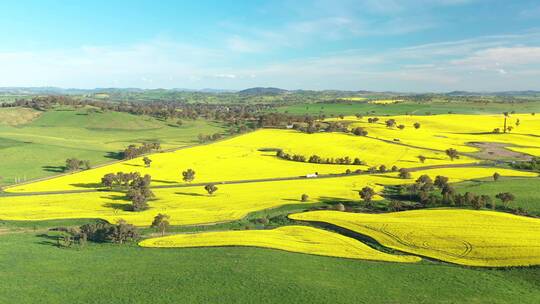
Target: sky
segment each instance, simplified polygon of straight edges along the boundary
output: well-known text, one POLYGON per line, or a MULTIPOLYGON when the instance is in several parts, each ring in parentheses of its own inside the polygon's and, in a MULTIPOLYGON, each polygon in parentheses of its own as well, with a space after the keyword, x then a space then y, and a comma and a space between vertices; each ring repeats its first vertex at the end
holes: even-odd
POLYGON ((540 90, 540 1, 498 0, 350 0, 194 1, 94 0, 90 1, 64 0, 0 1, 0 87, 23 86, 53 86, 66 88, 127 87, 151 88, 228 89, 235 90, 259 86, 292 89, 310 89, 365 90, 410 92, 540 90))

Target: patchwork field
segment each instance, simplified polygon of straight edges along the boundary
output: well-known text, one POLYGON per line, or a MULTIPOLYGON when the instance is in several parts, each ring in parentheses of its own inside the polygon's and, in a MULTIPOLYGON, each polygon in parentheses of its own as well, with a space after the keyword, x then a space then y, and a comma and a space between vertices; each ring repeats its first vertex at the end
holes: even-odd
MULTIPOLYGON (((233 299, 244 299, 241 290, 261 277, 295 302, 317 302, 321 297, 329 301, 336 300, 335 292, 349 288, 342 302, 355 298, 368 301, 420 302, 440 297, 440 292, 432 293, 433 280, 444 282, 452 291, 444 297, 455 302, 474 298, 478 290, 498 288, 498 300, 512 298, 509 294, 525 296, 527 301, 537 298, 537 269, 533 267, 500 272, 459 267, 438 261, 470 266, 495 267, 540 265, 540 220, 501 212, 463 209, 432 209, 376 214, 364 212, 386 212, 393 201, 387 194, 391 186, 410 184, 422 175, 447 177, 458 192, 472 191, 494 198, 499 192, 509 191, 517 195, 511 204, 533 214, 539 209, 536 195, 524 196, 522 192, 530 193, 538 178, 538 172, 514 170, 504 164, 490 165, 486 159, 513 160, 514 155, 496 154, 503 150, 529 153, 540 147, 536 134, 540 133, 539 121, 531 114, 513 115, 507 121, 515 127, 510 134, 493 134, 490 130, 501 127, 502 115, 474 116, 476 123, 470 124, 471 115, 403 116, 381 116, 378 123, 367 123, 367 118, 327 119, 346 123, 349 129, 360 126, 368 130, 368 137, 339 132, 308 134, 293 130, 263 129, 212 143, 148 155, 152 162, 147 168, 141 157, 41 181, 7 187, 0 196, 0 239, 7 247, 0 246, 0 255, 12 256, 11 271, 0 274, 2 280, 13 280, 14 272, 30 266, 25 260, 26 250, 47 256, 60 244, 63 231, 48 231, 59 226, 74 227, 103 220, 113 224, 121 220, 139 227, 143 239, 137 245, 115 246, 106 242, 77 245, 60 253, 66 264, 53 257, 43 266, 63 269, 66 273, 95 264, 95 259, 111 263, 136 277, 138 271, 159 278, 153 280, 175 292, 165 300, 176 299, 183 291, 165 281, 170 270, 189 272, 188 276, 196 279, 202 290, 185 295, 213 301, 224 298, 209 296, 206 290, 211 285, 219 289, 232 272, 243 277, 228 294, 233 299), (153 198, 148 201, 149 209, 134 212, 125 191, 105 189, 99 182, 106 173, 137 172, 151 175, 153 198), (429 296, 403 298, 390 292, 383 296, 357 291, 360 286, 369 289, 388 280, 388 275, 398 284, 429 296), (275 156, 278 150, 307 157, 315 154, 323 158, 360 158, 366 165, 321 164, 286 160, 275 156), (150 227, 157 214, 168 214, 170 226, 163 237, 157 237, 156 229, 150 227), (410 168, 410 178, 399 178, 399 172, 368 172, 368 167, 410 168), (373 188, 374 207, 366 207, 359 194, 363 187, 373 188), (301 297, 287 293, 291 283, 308 292, 301 297), (182 181, 182 171, 189 169, 196 171, 193 182, 182 181), (395 119, 404 129, 388 128, 384 124, 385 119, 395 119), (454 147, 461 155, 452 161, 444 151, 454 147), (490 155, 486 147, 472 142, 489 142, 496 155, 490 155), (218 190, 211 195, 203 187, 214 182, 218 190), (345 174, 346 170, 362 170, 359 174, 345 174), (135 262, 131 266, 122 261, 128 258, 135 262), (500 174, 499 181, 493 181, 493 173, 500 174), (304 276, 308 269, 315 278, 304 276), (289 282, 287 286, 280 285, 284 278, 289 282), (317 171, 318 177, 305 177, 317 171), (348 212, 329 211, 341 208, 348 212), (18 255, 12 247, 22 250, 18 255), (513 291, 501 291, 503 286, 513 291)), ((131 141, 160 140, 165 148, 182 146, 193 142, 197 134, 222 130, 219 126, 203 121, 187 121, 180 127, 154 119, 131 121, 131 115, 116 113, 95 113, 86 109, 65 111, 59 110, 44 113, 17 126, 0 126, 4 138, 0 145, 0 151, 17 147, 16 142, 42 140, 60 147, 77 147, 93 155, 98 151, 117 151, 131 141)), ((27 292, 34 295, 44 288, 33 278, 27 277, 23 280, 32 286, 27 292)), ((48 280, 66 286, 70 284, 57 277, 48 280)), ((25 301, 25 295, 11 295, 11 300, 25 301)), ((29 163, 29 167, 51 159, 46 157, 29 163)), ((29 149, 5 157, 15 159, 29 149)), ((401 107, 399 103, 373 107, 401 107)), ((497 210, 510 211, 498 203, 497 210)), ((163 295, 154 294, 154 298, 164 300, 163 295)), ((85 297, 76 291, 77 298, 85 297)))
POLYGON ((370 236, 385 246, 406 252, 415 254, 453 263, 472 266, 489 266, 493 267, 539 265, 540 263, 540 220, 536 219, 489 211, 453 210, 420 210, 376 215, 372 214, 350 213, 331 211, 315 211, 290 215, 290 218, 297 220, 323 222, 328 223, 370 236))
MULTIPOLYGON (((321 202, 346 201, 360 203, 359 190, 368 185, 380 193, 385 185, 394 185, 414 182, 415 178, 423 174, 427 174, 433 177, 441 174, 449 177, 451 182, 460 182, 466 180, 490 177, 494 172, 498 172, 503 176, 522 176, 535 177, 536 173, 504 169, 482 168, 448 168, 446 169, 435 169, 413 172, 411 180, 397 178, 397 173, 393 173, 314 179, 300 179, 296 180, 216 185, 220 188, 214 195, 208 195, 203 186, 154 189, 156 198, 150 201, 148 210, 137 212, 129 211, 130 202, 126 200, 123 193, 106 192, 73 193, 42 195, 0 196, 0 218, 8 220, 36 220, 82 218, 99 218, 114 223, 121 218, 139 226, 149 226, 154 216, 160 213, 168 213, 172 225, 194 225, 237 220, 254 211, 300 202, 301 195, 306 193, 310 198, 305 207, 310 203, 321 202)), ((381 199, 378 195, 373 199, 381 199)))
POLYGON ((138 244, 143 247, 176 248, 230 246, 246 246, 279 249, 287 251, 327 256, 394 262, 419 262, 419 258, 412 256, 391 255, 376 250, 356 240, 334 233, 323 230, 305 226, 286 226, 269 230, 237 231, 214 232, 183 234, 178 234, 170 236, 144 240, 138 244))

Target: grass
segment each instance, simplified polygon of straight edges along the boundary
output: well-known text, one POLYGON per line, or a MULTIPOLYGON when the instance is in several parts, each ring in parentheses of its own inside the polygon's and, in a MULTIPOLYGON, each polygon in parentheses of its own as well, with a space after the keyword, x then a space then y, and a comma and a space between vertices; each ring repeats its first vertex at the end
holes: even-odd
POLYGON ((540 219, 517 216, 505 213, 490 211, 478 211, 459 209, 430 209, 381 214, 371 214, 351 213, 332 211, 314 211, 289 215, 290 219, 330 223, 371 237, 384 246, 406 252, 462 265, 496 267, 540 265, 540 233, 540 219))
MULTIPOLYGON (((41 113, 38 118, 16 126, 0 124, 0 154, 2 158, 2 165, 0 169, 0 185, 12 184, 17 180, 21 181, 53 175, 63 171, 66 159, 74 157, 79 159, 88 160, 94 165, 114 160, 117 156, 117 152, 123 149, 130 144, 139 144, 146 141, 160 141, 163 148, 178 147, 193 143, 197 140, 198 134, 210 134, 224 131, 222 127, 217 124, 201 120, 185 121, 181 127, 171 123, 144 116, 137 116, 124 113, 112 112, 98 112, 88 108, 79 109, 61 108, 57 109, 41 113)), ((28 109, 16 108, 10 108, 10 111, 26 113, 28 109)))
MULTIPOLYGON (((462 182, 455 185, 457 191, 462 192, 460 193, 470 192, 489 195, 495 200, 495 195, 502 192, 509 192, 515 195, 515 201, 510 203, 510 207, 520 207, 528 212, 536 215, 540 215, 540 192, 537 190, 540 189, 540 178, 512 178, 507 177, 499 179, 496 183, 492 180, 478 180, 462 182)), ((496 204, 501 204, 499 200, 496 204)))
POLYGON ((242 248, 155 249, 138 247, 134 245, 92 244, 81 250, 55 248, 53 239, 36 236, 35 232, 0 235, 0 260, 4 262, 0 271, 0 302, 11 303, 50 303, 68 302, 73 303, 169 303, 173 302, 190 303, 424 303, 509 303, 517 301, 521 303, 538 303, 540 299, 540 268, 497 270, 474 269, 431 263, 409 264, 362 261, 283 252, 269 249, 242 248))
POLYGON ((463 114, 498 114, 506 111, 510 112, 523 113, 540 112, 540 102, 508 103, 501 102, 479 103, 453 101, 451 102, 402 102, 395 104, 375 104, 354 102, 344 103, 303 103, 284 106, 277 109, 278 112, 300 115, 308 114, 313 115, 323 114, 329 116, 363 114, 369 113, 377 115, 403 115, 407 114, 424 115, 427 113, 436 114, 458 113, 463 114))

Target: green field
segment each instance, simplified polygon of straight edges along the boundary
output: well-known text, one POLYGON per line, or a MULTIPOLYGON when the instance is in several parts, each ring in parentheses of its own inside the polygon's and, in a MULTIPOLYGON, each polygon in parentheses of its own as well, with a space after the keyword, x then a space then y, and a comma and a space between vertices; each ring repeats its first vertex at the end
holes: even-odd
POLYGON ((278 108, 277 112, 300 115, 305 114, 316 115, 323 114, 327 116, 348 115, 361 114, 365 116, 368 112, 377 115, 394 115, 407 114, 424 115, 428 113, 435 114, 446 114, 450 112, 458 114, 489 114, 516 111, 516 113, 528 113, 540 111, 540 102, 513 103, 491 102, 486 104, 482 103, 475 103, 457 102, 423 102, 419 103, 409 102, 404 102, 386 105, 355 102, 345 103, 322 103, 294 104, 278 108))
MULTIPOLYGON (((113 161, 118 157, 117 153, 130 144, 138 144, 149 141, 159 141, 164 149, 184 146, 195 143, 199 134, 211 134, 225 131, 219 124, 200 120, 185 120, 181 126, 176 125, 176 121, 162 121, 146 116, 138 116, 117 112, 100 112, 86 108, 82 109, 58 108, 59 109, 44 112, 36 119, 25 124, 13 126, 0 123, 0 155, 2 162, 0 169, 0 186, 14 183, 16 179, 20 181, 53 175, 62 171, 66 159, 74 157, 83 160, 90 160, 92 165, 113 161)), ((12 111, 15 109, 0 109, 0 111, 12 111)))
POLYGON ((175 250, 140 248, 135 245, 89 244, 83 249, 60 249, 54 246, 53 232, 43 235, 39 230, 35 232, 5 234, 0 236, 0 259, 2 266, 0 273, 0 303, 35 303, 37 298, 44 303, 62 302, 67 303, 169 303, 173 302, 188 303, 410 303, 510 303, 519 299, 519 303, 538 303, 540 299, 540 268, 530 268, 503 270, 474 269, 427 262, 411 264, 371 262, 288 253, 275 250, 248 248, 208 248, 175 250))
POLYGON ((540 189, 540 178, 513 178, 505 177, 495 182, 491 180, 487 180, 469 181, 457 184, 455 189, 461 192, 469 192, 490 195, 499 206, 501 203, 495 199, 495 195, 501 192, 509 192, 515 195, 515 201, 510 203, 510 207, 520 207, 528 212, 536 215, 540 215, 540 192, 537 190, 540 189))

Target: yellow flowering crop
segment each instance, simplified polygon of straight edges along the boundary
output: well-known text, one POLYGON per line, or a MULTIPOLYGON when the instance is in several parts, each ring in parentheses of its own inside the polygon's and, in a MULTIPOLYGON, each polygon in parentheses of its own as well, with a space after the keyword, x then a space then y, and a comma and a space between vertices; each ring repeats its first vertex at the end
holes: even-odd
POLYGON ((368 214, 331 211, 316 211, 289 215, 291 219, 310 221, 325 222, 340 226, 353 231, 370 236, 385 246, 409 253, 416 254, 462 265, 498 267, 536 265, 540 264, 540 219, 517 216, 501 212, 446 209, 431 209, 381 214, 368 214))
POLYGON ((414 167, 423 165, 416 156, 421 155, 427 156, 426 165, 473 162, 474 160, 464 157, 453 162, 442 152, 432 151, 393 144, 374 139, 349 134, 331 133, 306 134, 291 130, 263 129, 252 133, 215 143, 166 153, 159 153, 148 156, 153 161, 149 168, 145 167, 141 158, 135 159, 39 182, 7 188, 8 192, 26 192, 82 189, 99 187, 101 177, 108 173, 137 171, 143 174, 150 174, 153 179, 153 185, 168 185, 176 183, 182 183, 181 172, 189 168, 196 170, 195 183, 298 176, 316 172, 321 174, 334 173, 342 173, 346 170, 366 169, 366 166, 318 164, 306 163, 283 160, 276 157, 276 152, 260 151, 269 148, 279 148, 288 153, 309 156, 316 154, 324 158, 333 158, 349 156, 352 160, 357 157, 371 166, 385 165, 388 169, 393 165, 400 167, 414 167))
POLYGON ((352 116, 342 119, 332 118, 327 121, 344 121, 351 122, 350 128, 363 127, 368 131, 368 135, 372 137, 389 140, 399 139, 400 143, 422 148, 433 149, 443 151, 449 148, 454 148, 461 152, 474 152, 479 150, 466 144, 472 142, 493 142, 505 144, 509 146, 520 146, 532 148, 540 148, 540 137, 536 136, 540 133, 540 117, 527 114, 514 114, 507 118, 507 126, 513 129, 507 133, 503 133, 504 127, 504 115, 461 115, 450 114, 444 115, 415 116, 410 115, 392 116, 377 116, 379 119, 378 123, 368 123, 368 117, 358 118, 352 116), (404 129, 386 127, 385 120, 394 119, 397 125, 405 125, 404 129), (498 129, 502 133, 497 134, 493 133, 494 129, 498 129), (417 130, 414 126, 415 122, 421 124, 417 130))
POLYGON ((394 104, 399 102, 403 100, 386 99, 382 99, 384 100, 375 100, 369 101, 369 103, 374 104, 394 104))
POLYGON ((180 234, 144 240, 138 244, 144 247, 159 247, 174 248, 197 247, 234 246, 248 246, 279 249, 287 251, 327 256, 394 262, 418 262, 420 258, 413 256, 387 254, 376 250, 356 240, 336 233, 305 226, 286 226, 270 230, 253 230, 212 232, 185 234, 180 234))
MULTIPOLYGON (((345 200, 353 202, 360 202, 358 191, 366 186, 370 186, 377 192, 381 192, 384 185, 393 185, 411 183, 420 175, 427 174, 433 178, 437 175, 449 176, 451 182, 457 182, 466 179, 489 177, 498 172, 503 176, 533 176, 537 174, 506 169, 484 168, 449 168, 412 172, 412 179, 400 179, 395 172, 383 174, 351 176, 323 179, 319 178, 285 181, 263 182, 240 184, 218 184, 218 191, 209 196, 202 186, 162 189, 152 189, 157 197, 149 202, 150 210, 135 212, 126 210, 130 203, 124 199, 124 194, 112 192, 96 192, 90 193, 8 197, 0 197, 0 219, 9 220, 37 220, 79 218, 101 218, 113 223, 122 219, 139 226, 149 226, 154 216, 161 212, 171 216, 170 222, 174 225, 188 225, 221 222, 241 219, 251 212, 284 205, 301 203, 300 198, 303 193, 308 194, 311 202, 345 200)), ((381 199, 378 195, 374 199, 381 199)))

